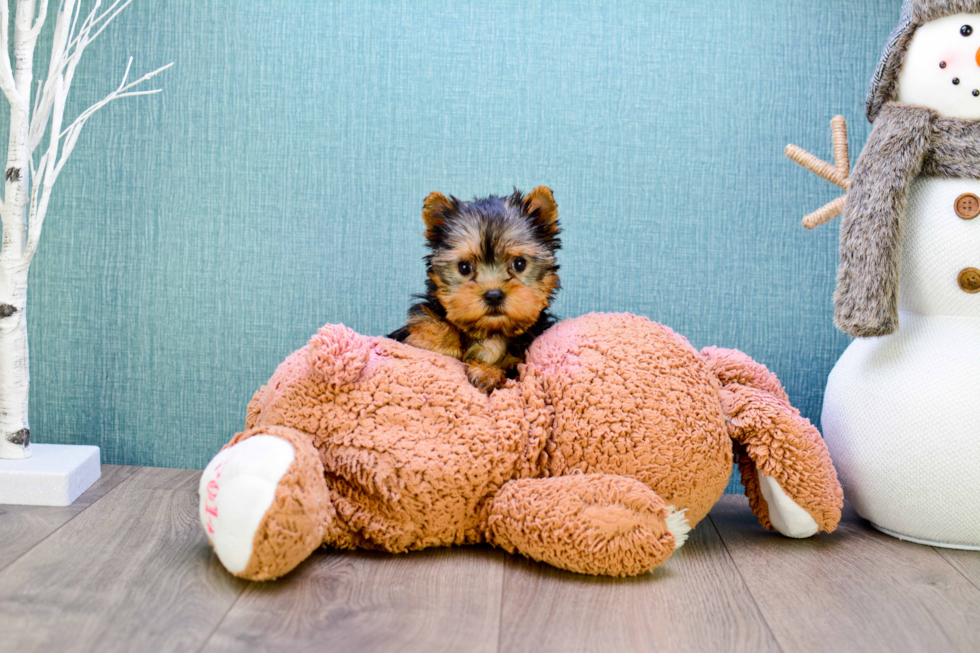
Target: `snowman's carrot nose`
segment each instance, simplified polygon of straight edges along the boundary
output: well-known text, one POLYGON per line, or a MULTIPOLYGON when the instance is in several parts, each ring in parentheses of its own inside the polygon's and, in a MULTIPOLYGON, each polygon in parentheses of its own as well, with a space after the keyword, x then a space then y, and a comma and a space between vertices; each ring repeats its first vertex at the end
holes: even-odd
POLYGON ((980 65, 980 50, 979 48, 976 54, 976 61, 977 63, 979 67, 980 65))

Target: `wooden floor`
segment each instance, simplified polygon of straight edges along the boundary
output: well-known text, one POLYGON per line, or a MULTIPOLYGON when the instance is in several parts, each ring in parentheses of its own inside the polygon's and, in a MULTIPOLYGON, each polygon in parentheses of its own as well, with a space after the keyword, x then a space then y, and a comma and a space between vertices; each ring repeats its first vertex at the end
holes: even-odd
POLYGON ((762 531, 742 497, 726 497, 696 529, 685 548, 652 574, 627 581, 575 576, 486 547, 443 549, 400 556, 320 550, 284 580, 263 584, 242 582, 225 573, 210 549, 197 519, 197 471, 103 466, 103 478, 70 508, 0 506, 0 651, 149 651, 535 651, 967 651, 980 652, 980 554, 939 549, 903 542, 878 533, 850 513, 836 533, 798 542, 762 531))

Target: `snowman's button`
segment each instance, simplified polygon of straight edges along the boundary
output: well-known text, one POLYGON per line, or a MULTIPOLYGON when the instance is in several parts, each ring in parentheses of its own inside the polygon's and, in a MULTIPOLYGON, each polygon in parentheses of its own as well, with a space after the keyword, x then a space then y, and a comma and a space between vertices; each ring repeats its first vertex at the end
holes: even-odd
POLYGON ((958 283, 960 288, 966 293, 973 294, 980 292, 980 269, 970 267, 961 271, 958 276, 958 283))
POLYGON ((967 193, 959 196, 955 202, 955 211, 958 217, 965 220, 970 220, 976 218, 980 213, 980 197, 971 193, 967 193))

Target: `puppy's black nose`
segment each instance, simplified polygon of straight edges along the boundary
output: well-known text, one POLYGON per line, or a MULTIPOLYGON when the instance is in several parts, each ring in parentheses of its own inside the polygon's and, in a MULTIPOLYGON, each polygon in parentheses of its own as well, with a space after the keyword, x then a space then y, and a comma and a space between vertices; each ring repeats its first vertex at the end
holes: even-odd
POLYGON ((488 290, 483 297, 486 304, 491 307, 497 307, 501 305, 506 297, 502 290, 488 290))

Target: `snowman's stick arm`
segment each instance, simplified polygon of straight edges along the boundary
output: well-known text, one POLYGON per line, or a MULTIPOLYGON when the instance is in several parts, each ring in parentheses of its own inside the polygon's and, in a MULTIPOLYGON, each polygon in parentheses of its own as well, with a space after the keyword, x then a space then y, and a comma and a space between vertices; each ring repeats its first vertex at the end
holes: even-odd
MULTIPOLYGON (((847 191, 850 187, 850 160, 846 119, 837 115, 831 122, 835 165, 831 165, 799 147, 791 144, 785 148, 785 155, 801 166, 847 191)), ((813 229, 839 216, 843 211, 846 201, 846 194, 803 219, 803 226, 808 229, 813 229)))
POLYGON ((815 212, 806 216, 803 220, 803 226, 808 229, 813 229, 839 216, 843 211, 846 200, 846 196, 842 196, 815 212))
POLYGON ((785 155, 798 164, 830 182, 843 188, 847 189, 849 185, 848 175, 841 172, 841 170, 825 162, 799 147, 791 144, 786 146, 785 155))
POLYGON ((846 180, 850 175, 850 162, 847 125, 846 120, 843 116, 838 115, 833 118, 831 122, 835 162, 837 168, 844 176, 846 180))

